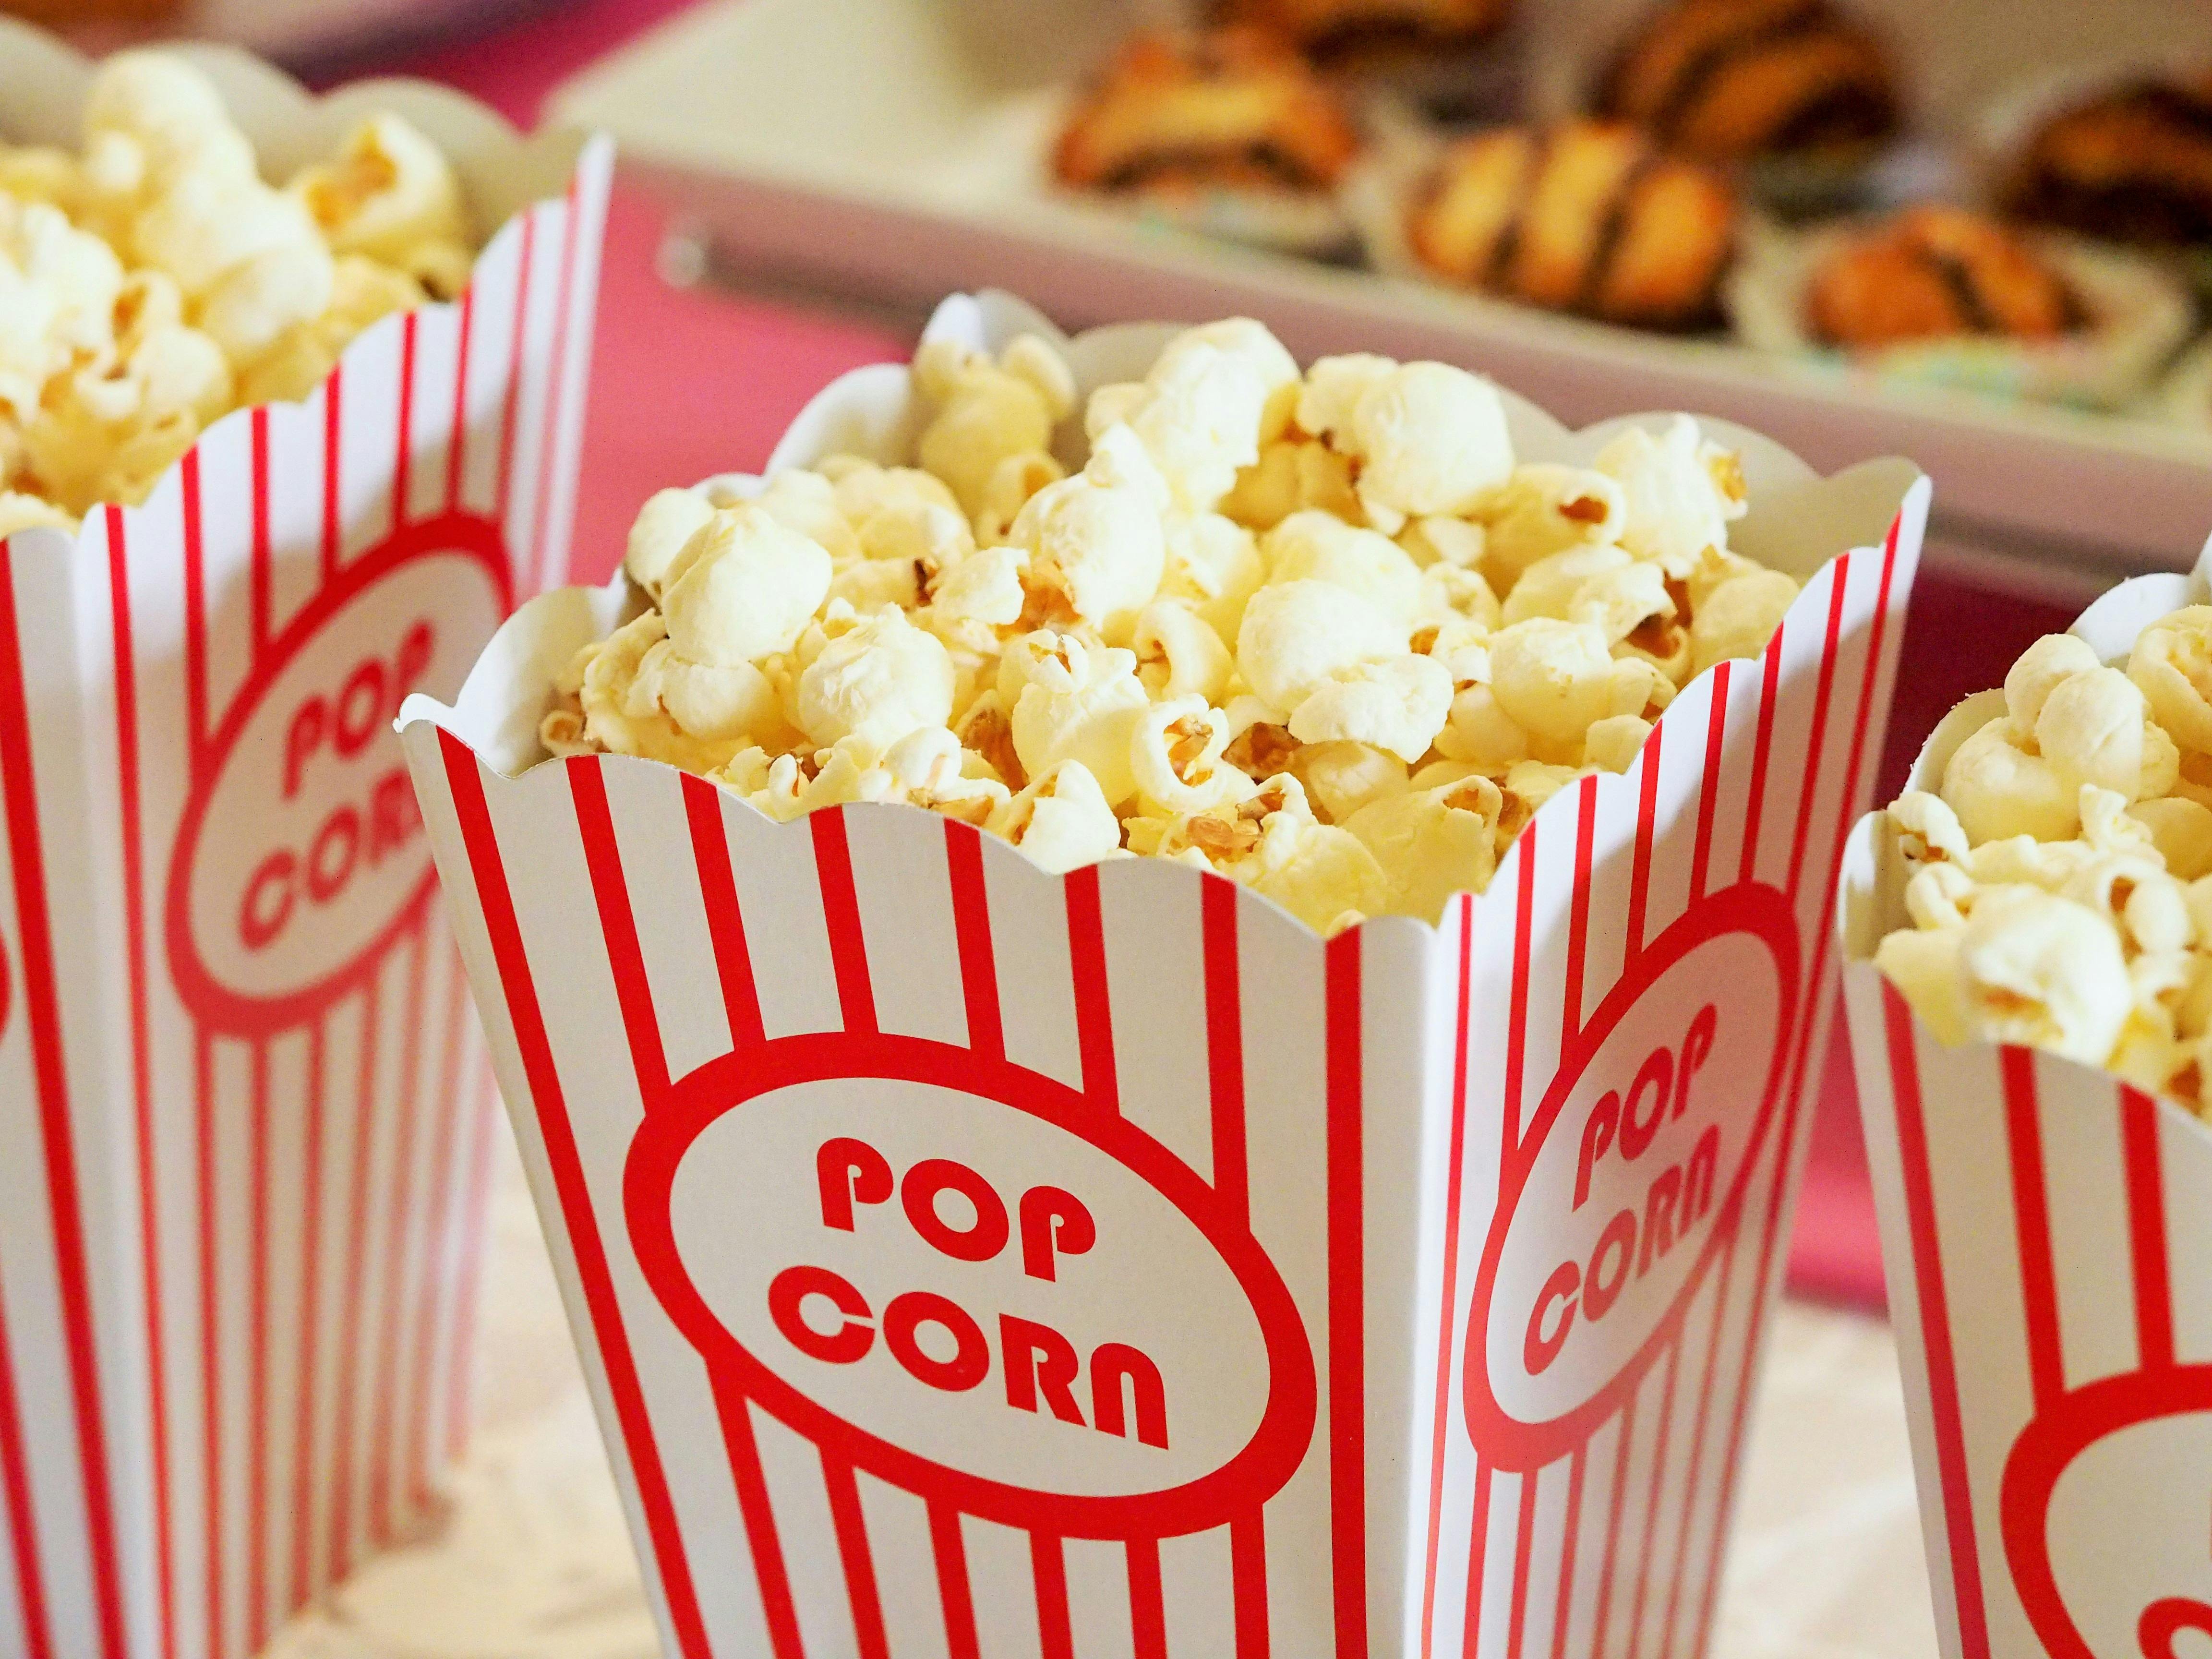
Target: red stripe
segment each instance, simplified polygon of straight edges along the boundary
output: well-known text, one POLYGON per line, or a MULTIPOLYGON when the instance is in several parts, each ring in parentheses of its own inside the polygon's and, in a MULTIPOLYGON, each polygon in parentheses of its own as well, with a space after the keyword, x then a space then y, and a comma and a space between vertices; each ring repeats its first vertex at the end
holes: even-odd
MULTIPOLYGON (((148 1407, 153 1482, 155 1568, 161 1648, 166 1659, 176 1650, 173 1528, 169 1466, 166 1347, 153 1094, 143 824, 135 652, 130 620, 124 514, 113 507, 107 513, 111 585, 115 591, 116 713, 121 844, 128 959, 135 1152, 137 1159, 141 1268, 146 1287, 148 1407)), ((185 476, 188 627, 199 621, 198 482, 196 455, 185 476)), ((204 660, 188 644, 187 670, 202 677, 195 690, 204 697, 204 660)))
MULTIPOLYGON (((1657 1438, 1655 1443, 1654 1462, 1643 1531, 1643 1567, 1637 1578, 1632 1609, 1629 1654, 1632 1659, 1640 1651, 1645 1598, 1651 1581, 1652 1557, 1659 1544, 1658 1512, 1666 1479, 1668 1456, 1682 1344, 1679 1338, 1669 1346, 1665 1380, 1662 1392, 1657 1438)), ((1679 1553, 1675 1563, 1678 1577, 1684 1561, 1679 1553)), ((1678 1547, 1683 1540, 1683 1534, 1677 1534, 1678 1547)))
MULTIPOLYGON (((1168 1653, 1158 1540, 1152 1539, 1131 1540, 1127 1547, 1133 1659, 1167 1659, 1168 1653)), ((951 1659, 965 1659, 965 1656, 956 1653, 951 1659)))
MULTIPOLYGON (((742 1393, 717 1381, 714 1386, 717 1411, 730 1456, 733 1479, 775 1659, 804 1659, 804 1645, 747 1401, 742 1393)), ((686 1647, 686 1659, 691 1659, 694 1650, 686 1647)))
POLYGON ((577 181, 572 177, 564 206, 562 257, 556 292, 552 359, 546 387, 544 437, 539 459, 539 507, 535 531, 536 545, 532 562, 530 592, 541 591, 550 580, 554 535, 551 523, 553 495, 562 473, 554 453, 568 403, 567 374, 571 325, 570 313, 576 226, 578 218, 577 181))
POLYGON ((1587 1459, 1587 1444, 1576 1447, 1571 1460, 1568 1498, 1564 1527, 1552 1659, 1565 1659, 1567 1637, 1571 1620, 1574 1577, 1579 1540, 1580 1522, 1587 1459))
POLYGON ((301 1224, 303 1234, 301 1304, 297 1321, 299 1363, 296 1405, 294 1418, 294 1492, 289 1604, 296 1607, 309 1599, 319 1587, 313 1582, 313 1519, 315 1428, 320 1308, 320 1249, 325 1049, 325 1027, 320 1023, 310 1028, 304 1124, 304 1189, 301 1224))
POLYGON ((613 981, 644 1109, 648 1115, 665 1108, 670 1090, 670 1074, 605 788, 599 760, 579 756, 564 763, 613 981))
POLYGON ((1249 1206, 1244 1060, 1236 884, 1224 878, 1208 878, 1200 883, 1211 1111, 1212 1184, 1224 1211, 1240 1228, 1249 1224, 1249 1206))
POLYGON ((927 1505, 933 1553, 945 1625, 948 1659, 980 1659, 980 1644, 959 1512, 935 1499, 927 1505))
POLYGON ((1641 951, 1644 939, 1654 844, 1662 749, 1665 730, 1663 722, 1654 726, 1642 752, 1638 830, 1632 863, 1631 890, 1626 937, 1626 951, 1631 957, 1641 951))
POLYGON ((469 751, 449 734, 440 734, 448 781, 532 1097, 613 1405, 632 1468, 677 1641, 684 1659, 708 1659, 711 1652, 677 1520, 565 1103, 477 763, 469 751))
POLYGON ((1777 628, 1763 654, 1762 684, 1744 834, 1741 854, 1739 880, 1752 880, 1757 871, 1760 828, 1764 808, 1767 774, 1786 629, 1786 620, 1777 628))
MULTIPOLYGON (((0 672, 0 790, 3 794, 21 937, 19 941, 70 1389, 102 1653, 112 1659, 124 1655, 123 1606, 90 1285, 47 900, 12 562, 0 541, 0 638, 10 642, 5 671, 0 672)), ((110 508, 108 529, 118 652, 118 701, 135 704, 119 510, 110 508)))
POLYGON ((2039 1411, 2049 1409, 2065 1391, 2065 1370, 2059 1328, 2053 1251, 2032 1052, 2021 1047, 2006 1047, 2001 1050, 2001 1066, 2027 1330, 2030 1375, 2039 1411))
POLYGON ((216 1146, 211 1036, 203 1027, 195 1032, 196 1190, 200 1275, 199 1297, 201 1358, 203 1480, 205 1511, 205 1605, 210 1655, 226 1654, 223 1612, 224 1589, 228 1583, 223 1516, 219 1298, 218 1217, 216 1181, 216 1146))
POLYGON ((375 1115, 373 1110, 382 1021, 382 977, 371 978, 365 988, 355 1092, 353 1154, 348 1184, 345 1285, 336 1364, 337 1388, 334 1419, 335 1449, 331 1493, 331 1573, 334 1578, 345 1577, 351 1570, 355 1541, 353 1492, 355 1455, 359 1437, 356 1421, 357 1382, 362 1368, 360 1346, 364 1282, 366 1278, 375 1115))
POLYGON ((263 1041, 253 1045, 250 1061, 251 1115, 249 1121, 248 1176, 251 1209, 247 1220, 249 1263, 248 1375, 247 1378, 246 1607, 249 1650, 258 1652, 267 1641, 269 1558, 268 1517, 270 1312, 269 1164, 270 1096, 268 1044, 263 1041))
POLYGON ((200 775, 204 746, 209 733, 207 678, 207 629, 201 483, 198 447, 187 452, 180 463, 184 546, 184 597, 185 617, 184 647, 189 745, 195 780, 200 775))
POLYGON ((2136 1090, 2123 1086, 2121 1092, 2123 1138, 2129 1190, 2130 1229, 2141 1363, 2145 1370, 2171 1369, 2176 1360, 2164 1190, 2156 1102, 2136 1090))
POLYGON ((1633 1435, 1638 1401, 1632 1394, 1621 1415, 1613 1490, 1607 1513, 1606 1531, 1607 1542, 1601 1564, 1599 1592, 1592 1634, 1595 1652, 1609 1652, 1610 1614, 1617 1560, 1621 1515, 1626 1504, 1626 1489, 1634 1443, 1633 1435))
POLYGON ((1073 871, 1064 878, 1071 956, 1071 967, 1085 1095, 1103 1111, 1113 1115, 1120 1109, 1109 984, 1097 866, 1073 871))
POLYGON ((1256 1509, 1249 1514, 1232 1519, 1229 1526, 1234 1589, 1236 1659, 1267 1659, 1271 1648, 1265 1527, 1262 1513, 1256 1509))
POLYGON ((410 311, 404 317, 392 505, 392 521, 395 527, 406 524, 411 517, 411 473, 413 456, 413 412, 416 364, 418 312, 410 311))
MULTIPOLYGON (((402 1463, 410 1475, 411 1504, 425 1514, 434 1508, 432 1432, 441 1284, 448 1279, 444 1245, 453 1234, 471 1228, 473 1219, 454 1194, 454 1165, 459 1141, 469 1127, 470 1115, 462 1104, 467 1097, 460 1074, 467 1015, 465 987, 454 982, 459 964, 448 935, 441 927, 434 947, 447 966, 446 1032, 436 1069, 438 1091, 430 1097, 438 1105, 442 1121, 434 1141, 424 1222, 422 1286, 418 1303, 407 1453, 402 1463)), ((480 1264, 471 1250, 463 1249, 451 1276, 456 1281, 475 1277, 480 1264)), ((447 1364, 466 1365, 466 1355, 448 1349, 447 1364)))
POLYGON ((428 960, 428 922, 415 923, 402 1029, 409 1043, 401 1060, 391 1192, 380 1280, 383 1291, 379 1317, 377 1393, 374 1407, 372 1438, 374 1449, 370 1486, 370 1536, 380 1543, 388 1541, 393 1534, 392 1480, 395 1455, 395 1419, 402 1370, 402 1308, 409 1294, 408 1223, 414 1212, 415 1142, 420 1091, 410 1073, 414 1045, 422 1029, 428 960))
POLYGON ((720 792, 700 776, 684 772, 680 781, 720 987, 734 1044, 742 1047, 754 1047, 767 1040, 722 817, 720 792))
POLYGON ((5 1305, 4 1284, 0 1284, 0 1506, 4 1506, 23 1637, 25 1659, 52 1659, 53 1653, 40 1549, 5 1305))
POLYGON ((538 209, 525 211, 521 220, 521 246, 514 303, 514 315, 501 421, 501 446, 497 476, 495 514, 503 532, 507 532, 516 434, 518 404, 529 307, 528 304, 538 209))
POLYGON ((1509 1038, 1506 1048, 1503 1088, 1502 1164, 1515 1161, 1519 1154, 1527 1039, 1531 946, 1534 923, 1535 864, 1537 853, 1536 824, 1531 821, 1518 839, 1519 866, 1509 1014, 1509 1038))
POLYGON ((447 507, 458 508, 461 502, 465 473, 465 447, 468 432, 468 392, 471 345, 472 334, 474 289, 472 284, 459 298, 454 397, 446 479, 447 507))
POLYGON ((271 634, 271 552, 270 518, 269 413, 266 406, 256 406, 250 415, 252 487, 252 495, 251 611, 253 649, 257 658, 271 634))
POLYGON ((1059 1536, 1033 1532, 1030 1538, 1033 1579, 1036 1590, 1042 1659, 1075 1659, 1062 1544, 1059 1536))
POLYGON ((989 1058, 1004 1058, 1005 1044, 980 831, 947 817, 944 824, 950 884, 964 997, 969 1048, 989 1058))
MULTIPOLYGON (((321 563, 325 580, 337 572, 344 540, 343 475, 343 365, 334 366, 324 386, 324 428, 323 524, 321 563)), ((411 343, 413 316, 410 313, 406 319, 411 343)), ((403 451, 399 463, 404 478, 404 455, 403 451)))
POLYGON ((495 1135, 501 1108, 495 1094, 475 1087, 474 1133, 465 1185, 465 1228, 460 1260, 468 1267, 459 1274, 452 1329, 445 1413, 444 1454, 448 1463, 458 1462, 467 1443, 470 1426, 472 1365, 477 1298, 483 1273, 482 1241, 488 1212, 495 1135))
MULTIPOLYGON (((1685 1482, 1686 1501, 1684 1534, 1687 1538, 1691 1510, 1694 1507, 1715 1388, 1722 1358, 1722 1344, 1728 1318, 1728 1304, 1738 1240, 1733 1237, 1723 1251, 1717 1276, 1713 1329, 1708 1346, 1707 1363, 1700 1386, 1688 1468, 1685 1482)), ((1672 1652, 1684 1576, 1678 1571, 1671 1590, 1662 1644, 1662 1652, 1672 1652)))
POLYGON ((1460 947, 1449 1147, 1447 1161, 1442 1289, 1435 1386, 1435 1407, 1429 1472, 1430 1498, 1421 1632, 1423 1659, 1433 1653, 1435 1610, 1447 1459, 1447 1428, 1449 1419, 1451 1363, 1455 1345, 1457 1311, 1456 1282, 1468 1091, 1471 1015, 1473 937, 1475 906, 1471 899, 1458 899, 1460 947))
POLYGON ((811 830, 825 923, 845 1027, 848 1031, 873 1033, 878 1027, 842 807, 814 811, 807 820, 811 830))
POLYGON ((1574 867, 1562 1013, 1561 1043, 1565 1047, 1582 1025, 1584 978, 1589 927, 1597 779, 1594 773, 1581 779, 1578 793, 1574 867))
POLYGON ((860 1659, 889 1659, 889 1644, 856 1479, 852 1465, 825 1450, 823 1454, 823 1478, 860 1659))
POLYGON ((1692 902, 1703 897, 1707 890, 1711 848, 1723 757, 1731 659, 1724 659, 1715 665, 1711 684, 1699 807, 1694 838, 1690 888, 1692 902))
POLYGON ((1475 1470, 1472 1498, 1468 1558, 1465 1578, 1462 1655, 1479 1653, 1487 1585, 1488 1535, 1491 1521, 1492 1468, 1490 1464, 1479 1461, 1475 1470))
MULTIPOLYGON (((1806 847, 1813 819, 1814 801, 1825 767, 1818 763, 1822 757, 1851 557, 1847 552, 1832 561, 1831 595, 1810 735, 1804 753, 1815 763, 1804 766, 1797 819, 1792 842, 1787 890, 1793 902, 1799 889, 1806 847)), ((1875 647, 1869 653, 1869 690, 1871 687, 1871 667, 1878 657, 1879 626, 1876 623, 1875 647)))
POLYGON ((1364 1339, 1364 1194, 1361 934, 1356 928, 1340 934, 1327 944, 1327 1122, 1328 1395, 1333 1570, 1337 1659, 1364 1659, 1369 1651, 1367 1617, 1364 1339))
POLYGON ((1921 1335, 1928 1370, 1944 1518, 1963 1659, 1990 1659, 1954 1357, 1935 1208, 1911 1015, 1897 988, 1886 983, 1881 988, 1904 1187, 1914 1264, 1914 1288, 1921 1315, 1921 1335))
POLYGON ((1520 1475, 1521 1486, 1517 1516, 1515 1567, 1510 1607, 1508 1651, 1513 1659, 1518 1659, 1524 1648, 1528 1587, 1533 1554, 1534 1506, 1538 1492, 1538 1471, 1529 1469, 1520 1475))

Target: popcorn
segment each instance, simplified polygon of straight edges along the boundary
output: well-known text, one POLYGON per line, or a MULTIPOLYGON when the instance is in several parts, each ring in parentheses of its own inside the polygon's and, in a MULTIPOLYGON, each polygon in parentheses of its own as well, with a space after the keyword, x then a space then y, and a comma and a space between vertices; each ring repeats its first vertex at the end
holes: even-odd
POLYGON ((1695 610, 1690 630, 1692 672, 1699 672, 1724 659, 1756 656, 1765 646, 1799 592, 1796 580, 1781 572, 1756 569, 1718 584, 1695 610))
POLYGON ((2039 841, 2065 841, 2079 828, 2078 790, 2050 763, 2032 749, 2034 735, 2006 715, 1990 720, 1967 738, 1947 763, 1939 793, 1957 816, 1972 844, 2024 834, 2039 841))
POLYGON ((2181 748, 2197 753, 2212 752, 2212 606, 2193 606, 2177 611, 2145 629, 2138 638, 2127 665, 2127 674, 2145 694, 2155 719, 2181 748))
MULTIPOLYGON (((1090 451, 1071 472, 1050 446, 1075 397, 1065 363, 1042 340, 1020 340, 995 357, 933 343, 912 370, 925 422, 908 456, 834 455, 769 478, 750 500, 719 504, 690 490, 652 495, 632 526, 623 565, 649 609, 557 680, 539 732, 548 753, 651 753, 703 773, 779 821, 844 801, 905 802, 982 827, 1056 873, 1119 854, 1165 857, 1237 881, 1324 933, 1384 912, 1436 919, 1453 894, 1480 890, 1543 802, 1581 776, 1629 769, 1690 672, 1700 621, 1714 650, 1757 651, 1795 586, 1725 549, 1734 463, 1691 423, 1607 446, 1615 471, 1516 464, 1496 389, 1457 369, 1365 356, 1323 359, 1305 376, 1259 324, 1235 319, 1177 336, 1141 380, 1099 388, 1084 410, 1090 451), (1696 514, 1723 526, 1672 567, 1662 555, 1696 514)), ((1958 860, 1924 884, 1926 915, 1963 931, 1986 865, 2056 896, 2094 860, 2154 858, 2159 832, 2212 865, 2212 770, 2200 822, 2171 812, 2154 828, 2129 817, 2124 732, 2053 716, 2067 770, 2022 740, 2094 848, 2056 857, 2039 841, 1972 842, 1943 799, 1899 809, 1958 860)), ((2173 892, 2141 901, 2142 939, 2177 937, 2173 892)), ((2134 926, 2118 876, 2091 892, 2121 926, 2134 926)), ((2155 741, 2139 732, 2137 782, 2158 781, 2155 741)))
POLYGON ((353 337, 380 318, 458 291, 470 268, 465 214, 453 172, 435 145, 396 115, 377 113, 349 136, 333 161, 308 167, 285 189, 262 178, 252 148, 204 74, 174 53, 149 50, 117 52, 100 64, 84 92, 82 154, 0 145, 0 488, 37 494, 72 514, 106 501, 137 504, 207 426, 235 406, 305 396, 325 378, 353 337))

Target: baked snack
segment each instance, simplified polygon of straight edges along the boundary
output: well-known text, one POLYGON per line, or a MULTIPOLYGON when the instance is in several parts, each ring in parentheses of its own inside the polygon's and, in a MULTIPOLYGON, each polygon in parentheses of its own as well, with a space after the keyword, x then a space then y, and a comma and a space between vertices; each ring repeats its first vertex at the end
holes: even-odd
POLYGON ((2002 192, 2008 209, 2022 216, 2115 240, 2148 245, 2212 244, 2212 70, 2191 76, 2136 81, 2066 109, 2036 130, 2012 165, 2002 192))
POLYGON ((1848 149, 1887 137, 1899 129, 1899 105, 1887 53, 1875 36, 1824 0, 1674 0, 1651 13, 1627 40, 1595 89, 1597 112, 1647 125, 1672 150, 1716 162, 1774 153, 1848 149))
POLYGON ((1812 276, 1805 297, 1806 325, 1813 337, 1828 345, 1873 349, 1905 342, 1970 334, 2046 341, 2084 325, 2085 308, 2062 274, 2028 242, 1996 220, 1960 209, 1930 205, 1909 210, 1839 247, 1812 276))
POLYGON ((1510 19, 1515 0, 1229 0, 1223 9, 1226 19, 1261 27, 1291 41, 1322 66, 1338 68, 1388 56, 1452 49, 1485 40, 1497 33, 1510 19))
POLYGON ((1711 326, 1717 319, 1719 284, 1733 253, 1738 210, 1734 191, 1723 179, 1698 165, 1663 155, 1646 134, 1626 124, 1577 121, 1548 130, 1500 129, 1462 138, 1445 151, 1416 197, 1408 222, 1408 245, 1425 267, 1455 283, 1541 307, 1642 327, 1681 331, 1711 326))
POLYGON ((1079 100, 1055 147, 1053 168, 1063 182, 1079 188, 1113 192, 1188 193, 1223 187, 1308 194, 1331 191, 1359 149, 1359 133, 1340 98, 1291 49, 1260 30, 1227 27, 1201 33, 1142 32, 1129 40, 1079 100))
POLYGON ((325 380, 347 343, 379 318, 456 294, 467 282, 472 258, 460 185, 447 160, 428 137, 395 114, 374 114, 351 131, 328 161, 304 167, 283 187, 263 179, 251 141, 229 116, 215 86, 185 59, 159 51, 130 51, 107 58, 86 88, 82 150, 0 143, 0 535, 33 522, 64 522, 99 503, 137 504, 207 427, 231 409, 303 397, 325 380))
POLYGON ((1748 508, 1738 462, 1686 416, 1620 431, 1584 466, 1520 461, 1496 386, 1457 368, 1356 355, 1298 365, 1260 323, 1237 318, 1187 331, 1167 343, 1142 380, 1096 388, 1083 411, 1091 453, 1070 475, 1044 445, 1077 404, 1074 377, 1051 343, 1024 335, 996 355, 927 343, 912 371, 925 422, 906 466, 834 455, 725 505, 680 489, 653 496, 630 532, 624 567, 647 608, 568 665, 538 726, 549 754, 637 754, 702 773, 779 822, 850 800, 905 801, 977 824, 1055 873, 1127 854, 1171 858, 1246 884, 1323 933, 1381 912, 1435 918, 1454 892, 1481 890, 1543 799, 1592 771, 1626 771, 1681 685, 1717 659, 1757 654, 1798 592, 1794 580, 1729 551, 1729 526, 1748 508))

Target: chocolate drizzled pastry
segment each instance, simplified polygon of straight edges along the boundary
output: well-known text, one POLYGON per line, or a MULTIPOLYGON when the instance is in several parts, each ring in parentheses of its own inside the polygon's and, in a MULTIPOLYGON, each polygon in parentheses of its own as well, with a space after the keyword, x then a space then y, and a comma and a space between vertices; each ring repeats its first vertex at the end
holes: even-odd
POLYGON ((1325 68, 1343 68, 1387 58, 1463 46, 1492 37, 1509 21, 1516 0, 1224 0, 1220 9, 1224 19, 1262 27, 1291 42, 1325 68))
POLYGON ((2085 324, 2084 308, 2063 276, 2030 244, 1995 220, 1952 207, 1925 206, 1908 210, 1838 250, 1813 277, 1806 298, 1807 324, 1815 337, 1830 345, 1870 349, 1924 339, 1970 335, 1994 336, 2027 341, 2053 339, 2085 324))
POLYGON ((1292 51, 1261 31, 1225 27, 1193 34, 1146 31, 1131 38, 1082 96, 1054 150, 1054 171, 1069 185, 1113 191, 1169 191, 1220 187, 1315 192, 1332 188, 1359 149, 1359 134, 1340 100, 1292 51))
POLYGON ((2212 70, 2179 79, 2147 79, 2124 85, 2057 114, 2033 135, 2014 165, 2003 191, 2008 207, 2020 216, 2114 240, 2148 245, 2212 244, 2212 70))
POLYGON ((1717 323, 1719 283, 1733 256, 1738 210, 1729 184, 1705 167, 1661 154, 1648 135, 1623 124, 1577 121, 1548 130, 1504 128, 1463 138, 1445 152, 1414 203, 1407 233, 1414 255, 1429 269, 1458 283, 1544 307, 1652 329, 1687 331, 1717 323))
POLYGON ((1890 137, 1899 128, 1900 111, 1888 55, 1875 35, 1823 0, 1674 0, 1649 15, 1624 46, 1595 90, 1597 112, 1646 125, 1671 150, 1717 162, 1768 154, 1853 149, 1890 137))

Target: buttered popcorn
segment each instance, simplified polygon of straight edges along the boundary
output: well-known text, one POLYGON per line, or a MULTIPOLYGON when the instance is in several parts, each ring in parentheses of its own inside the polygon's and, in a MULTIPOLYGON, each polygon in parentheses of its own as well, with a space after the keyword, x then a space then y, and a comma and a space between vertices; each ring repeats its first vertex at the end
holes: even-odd
POLYGON ((282 187, 263 179, 250 141, 231 119, 212 83, 182 58, 156 51, 130 51, 105 60, 86 91, 81 151, 0 144, 0 532, 33 522, 69 523, 99 502, 137 503, 210 422, 235 407, 302 397, 321 383, 355 336, 383 316, 456 294, 466 282, 472 256, 462 193, 453 170, 434 143, 396 114, 375 114, 349 134, 330 161, 308 166, 282 187), (52 512, 35 519, 17 500, 42 501, 52 512))
POLYGON ((1953 752, 1934 791, 1908 791, 1888 809, 1911 870, 1904 896, 1911 924, 1884 938, 1875 959, 1932 1030, 1948 1043, 1972 1039, 2040 1047, 2206 1110, 2212 1065, 2212 606, 2190 606, 2143 628, 2124 664, 2107 665, 2079 637, 2046 635, 2021 654, 2004 682, 2005 711, 1972 732, 1953 752))
MULTIPOLYGON (((1024 336, 994 356, 932 342, 912 367, 920 417, 911 466, 838 456, 771 478, 750 501, 720 507, 687 489, 652 496, 630 532, 624 567, 646 609, 568 667, 540 730, 553 755, 608 751, 656 757, 708 775, 780 821, 842 801, 902 801, 951 815, 1008 840, 1050 872, 1130 854, 1170 858, 1244 883, 1323 932, 1383 912, 1436 919, 1454 892, 1484 890, 1505 849, 1550 795, 1592 770, 1625 771, 1682 684, 1718 656, 1757 653, 1796 592, 1795 582, 1731 552, 1727 527, 1747 509, 1737 463, 1686 417, 1614 438, 1584 468, 1519 461, 1497 389, 1459 368, 1367 356, 1326 358, 1304 373, 1261 324, 1232 319, 1177 335, 1141 380, 1098 387, 1079 410, 1088 454, 1064 461, 1079 407, 1073 378, 1053 344, 1024 336)), ((2118 767, 2118 740, 2086 763, 2118 767)))

